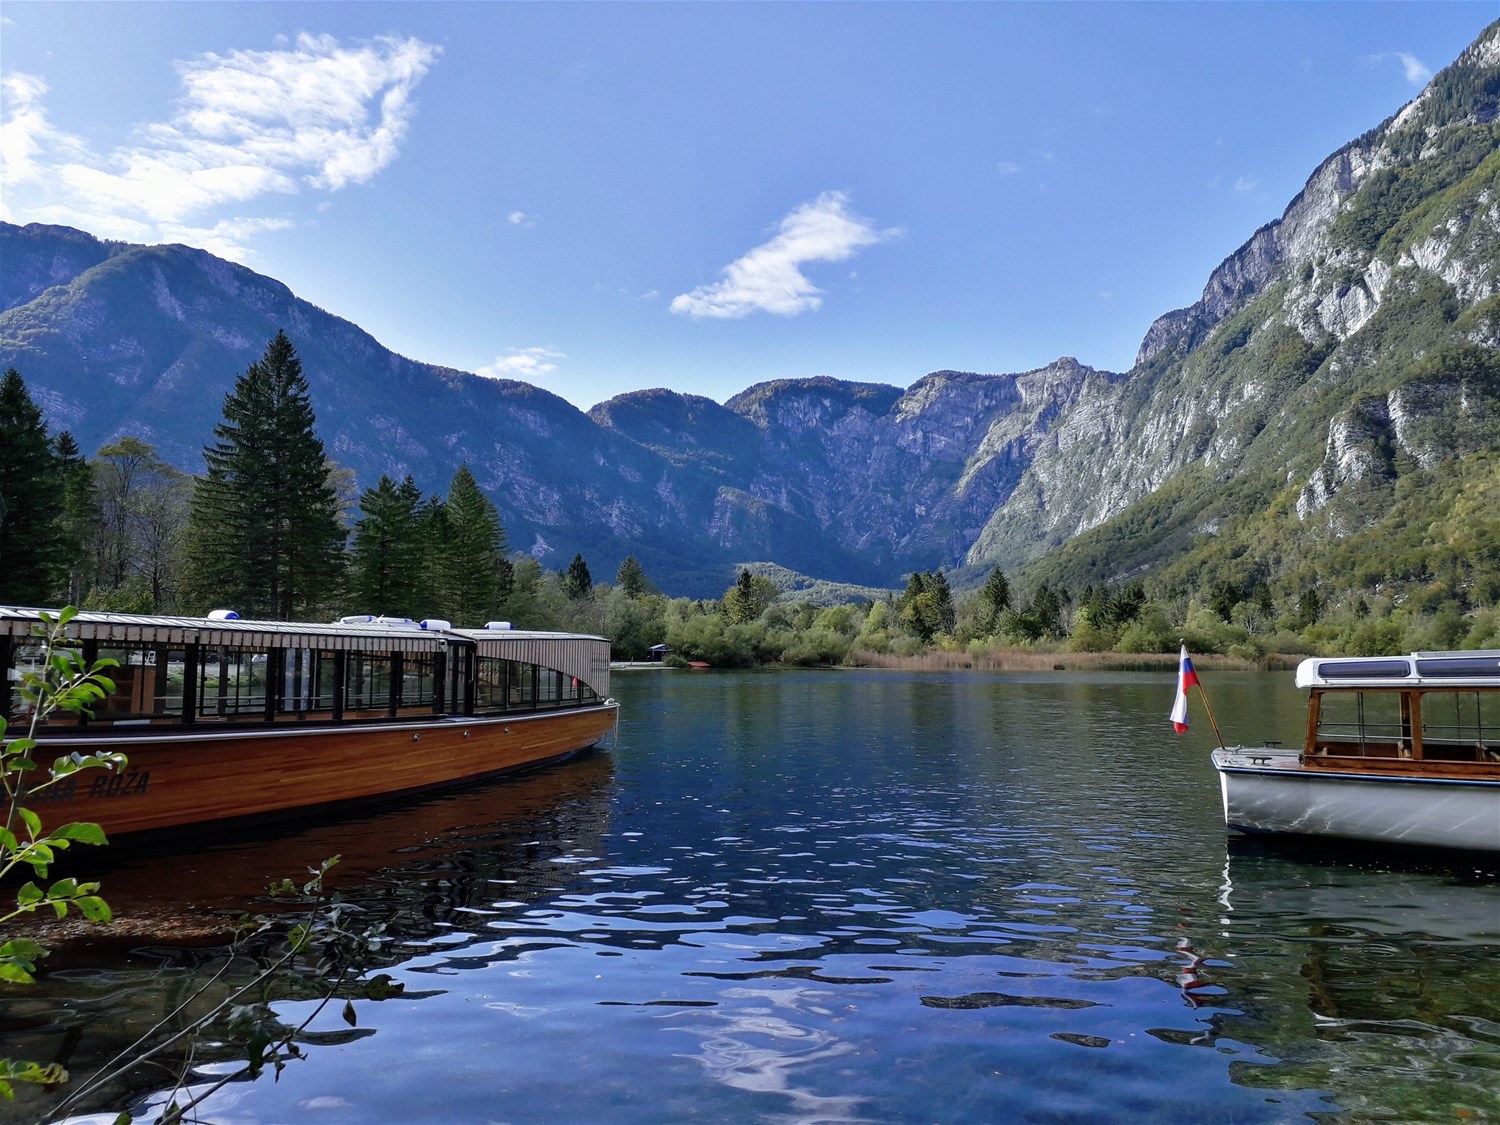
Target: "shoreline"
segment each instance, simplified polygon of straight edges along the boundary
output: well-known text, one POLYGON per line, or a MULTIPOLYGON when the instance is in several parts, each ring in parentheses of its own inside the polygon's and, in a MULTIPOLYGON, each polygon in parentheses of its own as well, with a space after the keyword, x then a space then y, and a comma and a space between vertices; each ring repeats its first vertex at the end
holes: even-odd
MULTIPOLYGON (((754 666, 763 669, 814 667, 836 670, 868 669, 902 671, 1112 671, 1177 671, 1179 657, 1178 653, 1044 652, 1023 648, 995 649, 977 657, 965 651, 936 650, 905 657, 857 650, 839 664, 799 665, 774 662, 754 666)), ((1291 671, 1304 657, 1300 654, 1268 654, 1260 660, 1248 660, 1230 655, 1205 653, 1191 655, 1195 669, 1219 671, 1291 671)), ((680 670, 675 664, 660 662, 612 662, 611 671, 680 670)))

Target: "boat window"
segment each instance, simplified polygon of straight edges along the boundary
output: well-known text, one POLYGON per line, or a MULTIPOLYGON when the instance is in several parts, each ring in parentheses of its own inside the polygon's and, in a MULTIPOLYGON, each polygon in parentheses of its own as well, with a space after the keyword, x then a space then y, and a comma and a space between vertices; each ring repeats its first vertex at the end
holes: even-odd
POLYGON ((391 703, 391 655, 350 652, 345 659, 345 691, 344 708, 346 712, 388 711, 391 703))
POLYGON ((509 681, 509 704, 512 708, 529 709, 535 707, 536 691, 534 676, 536 669, 534 665, 516 661, 507 661, 510 666, 508 673, 509 681))
POLYGON ((98 646, 92 659, 114 659, 118 666, 105 672, 115 684, 115 690, 98 703, 94 710, 94 720, 119 721, 160 718, 181 720, 183 715, 185 650, 156 646, 98 646))
POLYGON ((496 657, 478 656, 476 660, 475 695, 475 708, 478 712, 517 711, 574 706, 597 702, 598 695, 579 679, 561 671, 529 663, 496 657))
POLYGON ((333 711, 335 701, 334 697, 337 680, 335 653, 319 650, 313 657, 310 663, 311 682, 308 686, 308 704, 306 710, 314 712, 333 711))
POLYGON ((506 708, 506 679, 508 668, 511 662, 491 657, 478 657, 477 665, 475 704, 477 710, 502 710, 506 708))
POLYGON ((556 707, 561 699, 561 674, 554 669, 539 668, 538 673, 537 702, 538 707, 556 707))
POLYGON ((1410 733, 1403 721, 1400 692, 1354 691, 1341 690, 1321 693, 1318 714, 1317 746, 1322 751, 1336 753, 1382 753, 1397 754, 1410 751, 1410 733))
POLYGON ((5 671, 10 697, 10 717, 18 721, 30 714, 32 704, 20 695, 21 679, 26 673, 40 674, 43 669, 42 662, 43 646, 39 640, 23 637, 14 639, 8 665, 5 671))
POLYGON ((1500 695, 1490 692, 1449 690, 1421 693, 1422 734, 1424 753, 1434 757, 1446 749, 1478 750, 1481 755, 1500 750, 1500 695))
POLYGON ((431 707, 435 704, 437 683, 436 658, 433 654, 404 653, 401 664, 402 672, 399 705, 403 707, 431 707))
POLYGON ((266 653, 239 649, 204 649, 199 653, 196 711, 200 718, 242 718, 265 715, 268 674, 266 653))

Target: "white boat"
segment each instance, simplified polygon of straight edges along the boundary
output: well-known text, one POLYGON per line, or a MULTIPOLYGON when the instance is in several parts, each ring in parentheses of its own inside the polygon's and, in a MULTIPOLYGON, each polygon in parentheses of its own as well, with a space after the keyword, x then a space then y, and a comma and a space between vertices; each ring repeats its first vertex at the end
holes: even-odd
POLYGON ((1396 657, 1307 658, 1296 669, 1296 686, 1309 689, 1306 735, 1303 747, 1220 748, 1212 756, 1219 774, 1226 825, 1242 831, 1500 854, 1500 651, 1463 652, 1422 652, 1396 657))

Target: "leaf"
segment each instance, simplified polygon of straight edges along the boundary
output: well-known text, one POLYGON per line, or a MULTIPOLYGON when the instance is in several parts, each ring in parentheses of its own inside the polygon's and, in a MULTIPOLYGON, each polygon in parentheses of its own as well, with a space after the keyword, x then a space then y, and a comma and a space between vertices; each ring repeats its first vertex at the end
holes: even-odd
POLYGON ((85 844, 102 845, 107 844, 107 838, 103 830, 97 823, 89 822, 74 822, 63 825, 52 832, 52 837, 59 839, 70 840, 85 844))
POLYGON ((8 981, 12 983, 26 984, 34 983, 34 976, 18 962, 14 962, 0 959, 0 981, 8 981))
POLYGON ((357 1020, 355 1010, 351 1001, 347 999, 342 1013, 344 1021, 351 1026, 357 1026, 357 1020))
POLYGON ((21 818, 26 825, 33 840, 42 835, 40 818, 30 809, 22 807, 17 810, 21 818))
POLYGON ((112 911, 103 899, 94 895, 83 895, 75 900, 77 906, 88 920, 97 923, 109 923, 112 919, 112 911))
POLYGON ((17 891, 17 903, 24 909, 31 909, 44 898, 44 894, 35 882, 27 882, 17 891))
POLYGON ((0 958, 12 958, 37 959, 47 955, 47 950, 31 939, 23 938, 14 938, 0 945, 0 958))

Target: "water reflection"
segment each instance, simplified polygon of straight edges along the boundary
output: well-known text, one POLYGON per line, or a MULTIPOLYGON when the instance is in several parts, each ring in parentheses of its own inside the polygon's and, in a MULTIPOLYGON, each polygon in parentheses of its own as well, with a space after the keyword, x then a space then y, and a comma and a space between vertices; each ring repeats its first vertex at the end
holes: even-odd
MULTIPOLYGON (((382 840, 347 889, 401 937, 389 967, 406 995, 361 1007, 357 1039, 334 1016, 313 1025, 308 1061, 211 1102, 213 1121, 449 1122, 500 1118, 540 1123, 1030 1121, 1442 1121, 1500 1115, 1493 1091, 1500 1057, 1500 930, 1494 879, 1472 873, 1394 868, 1228 846, 1205 735, 1169 735, 1170 677, 1134 675, 654 674, 619 679, 625 718, 613 753, 497 787, 488 811, 450 819, 448 828, 397 829, 384 817, 285 842, 298 855, 341 851, 348 836, 382 840)), ((1301 701, 1281 678, 1240 675, 1210 685, 1221 724, 1236 737, 1296 737, 1301 701)), ((49 1002, 73 1005, 66 981, 48 980, 49 1002)), ((206 860, 213 869, 252 862, 223 851, 206 860)), ((186 952, 156 950, 176 968, 193 971, 186 952)), ((98 1030, 68 1014, 84 1040, 98 1030)), ((253 862, 287 864, 278 850, 253 862)))
POLYGON ((1221 899, 1225 911, 1211 940, 1223 952, 1228 1011, 1214 1019, 1217 1034, 1262 1044, 1280 1059, 1279 1066, 1234 1069, 1235 1081, 1268 1089, 1324 1084, 1338 1090, 1342 1107, 1355 1119, 1490 1119, 1500 1111, 1500 900, 1493 877, 1480 872, 1382 860, 1309 863, 1307 854, 1247 846, 1229 855, 1221 899))
MULTIPOLYGON (((1 1050, 6 1056, 62 1064, 79 1080, 98 1070, 117 1048, 162 1022, 169 1030, 186 1026, 179 1009, 204 981, 214 981, 210 993, 192 1009, 199 1012, 253 980, 264 960, 261 942, 232 953, 226 944, 237 919, 248 911, 296 913, 306 903, 267 897, 268 885, 288 876, 300 883, 324 858, 341 856, 327 883, 363 915, 379 920, 402 945, 373 963, 372 971, 408 955, 411 945, 438 945, 477 903, 491 903, 494 885, 506 885, 517 902, 529 902, 565 889, 556 858, 575 848, 595 849, 608 828, 613 764, 607 755, 594 755, 560 767, 359 814, 325 816, 323 823, 294 832, 274 828, 217 839, 105 852, 89 876, 99 878, 117 916, 110 928, 47 924, 35 933, 51 951, 38 986, 0 997, 1 1050)), ((117 1082, 88 1104, 116 1107, 160 1083, 160 1065, 117 1082)), ((36 1121, 52 1099, 22 1086, 15 1107, 0 1103, 0 1120, 36 1121)), ((211 1074, 240 1057, 233 1043, 199 1043, 199 1068, 211 1074)), ((317 1028, 305 1038, 313 1046, 345 1043, 373 1033, 372 1029, 317 1028)), ((187 1065, 181 1048, 163 1059, 170 1070, 187 1065)))

